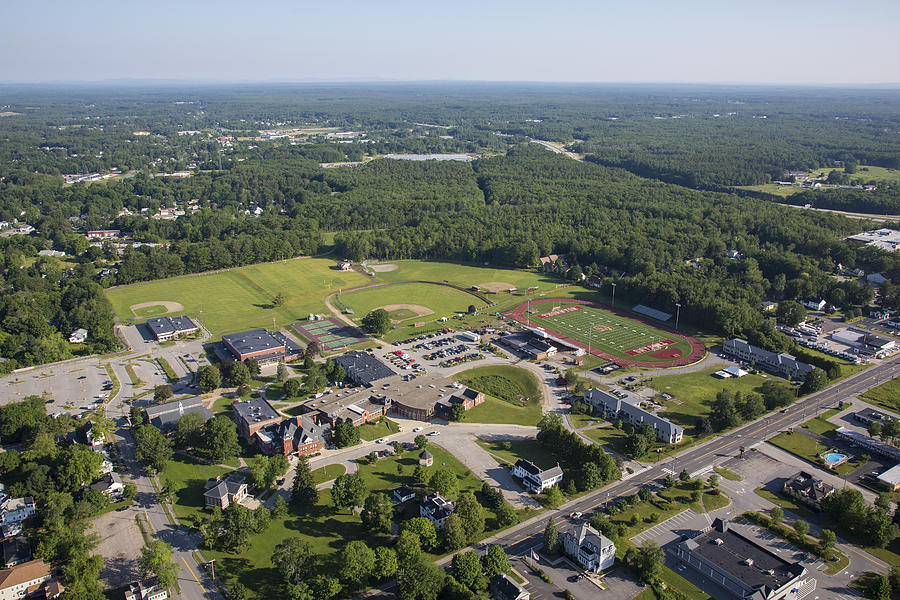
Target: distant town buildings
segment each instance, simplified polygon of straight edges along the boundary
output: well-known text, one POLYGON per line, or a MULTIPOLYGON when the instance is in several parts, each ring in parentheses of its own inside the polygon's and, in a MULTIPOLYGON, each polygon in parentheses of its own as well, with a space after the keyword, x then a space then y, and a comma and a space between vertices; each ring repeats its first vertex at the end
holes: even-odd
POLYGON ((893 252, 900 248, 900 231, 886 228, 873 230, 853 235, 845 238, 847 240, 856 241, 887 251, 893 252))

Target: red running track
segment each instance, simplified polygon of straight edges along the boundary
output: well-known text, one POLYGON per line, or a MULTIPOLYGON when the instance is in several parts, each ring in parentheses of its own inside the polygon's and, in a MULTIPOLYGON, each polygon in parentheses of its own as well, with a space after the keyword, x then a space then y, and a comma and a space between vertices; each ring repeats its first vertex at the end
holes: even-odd
MULTIPOLYGON (((532 300, 529 304, 533 306, 546 303, 573 303, 592 307, 610 312, 615 314, 644 324, 673 335, 688 342, 691 348, 691 352, 680 358, 669 361, 658 361, 650 362, 612 356, 595 348, 591 348, 591 354, 613 362, 621 366, 632 366, 662 368, 683 366, 694 363, 704 357, 707 349, 698 341, 692 337, 683 335, 666 326, 590 301, 557 298, 532 300)), ((540 324, 530 321, 525 313, 529 303, 523 303, 504 315, 528 327, 541 327, 550 335, 587 351, 587 345, 582 342, 569 337, 548 328, 546 324, 540 324)))

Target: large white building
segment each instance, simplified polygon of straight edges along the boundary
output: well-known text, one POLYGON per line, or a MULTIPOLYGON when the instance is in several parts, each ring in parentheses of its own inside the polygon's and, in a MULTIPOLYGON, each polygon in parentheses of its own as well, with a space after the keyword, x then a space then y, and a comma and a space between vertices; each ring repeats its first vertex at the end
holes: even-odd
POLYGON ((558 464, 554 467, 545 470, 541 469, 531 462, 523 459, 519 459, 514 466, 512 470, 512 475, 516 477, 521 478, 526 487, 533 493, 539 493, 556 485, 562 481, 563 476, 563 472, 561 468, 558 464))
POLYGON ((587 570, 596 573, 613 566, 615 559, 615 544, 587 523, 583 524, 563 534, 562 541, 564 552, 587 570))
POLYGON ((753 345, 742 339, 736 338, 725 341, 723 345, 723 351, 730 356, 737 358, 751 364, 785 376, 791 379, 802 380, 815 367, 797 360, 794 356, 784 353, 775 353, 753 345))

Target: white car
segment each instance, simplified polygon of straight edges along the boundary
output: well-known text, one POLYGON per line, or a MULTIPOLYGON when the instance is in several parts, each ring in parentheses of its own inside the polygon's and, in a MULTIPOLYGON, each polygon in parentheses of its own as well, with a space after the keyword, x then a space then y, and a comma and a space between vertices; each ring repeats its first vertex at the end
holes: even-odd
POLYGON ((387 438, 380 438, 376 440, 376 443, 381 444, 381 443, 385 443, 387 440, 387 438))
POLYGON ((413 430, 413 432, 419 432, 423 430, 423 427, 415 427, 413 430))
POLYGON ((571 513, 570 517, 573 519, 580 519, 583 515, 583 513, 579 511, 574 511, 576 512, 571 513))
POLYGON ((440 431, 432 431, 430 432, 429 432, 425 435, 432 436, 440 435, 440 431))

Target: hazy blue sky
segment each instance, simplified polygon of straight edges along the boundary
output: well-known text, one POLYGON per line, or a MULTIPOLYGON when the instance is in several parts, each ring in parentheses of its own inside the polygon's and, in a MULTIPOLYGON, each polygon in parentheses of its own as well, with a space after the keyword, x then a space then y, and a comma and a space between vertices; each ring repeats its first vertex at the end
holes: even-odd
POLYGON ((413 0, 320 1, 290 0, 4 0, 0 9, 0 81, 98 80, 116 78, 153 78, 207 80, 395 79, 400 80, 460 79, 473 80, 652 82, 894 83, 900 82, 900 0, 837 1, 827 0, 760 0, 755 2, 671 0, 571 1, 413 0))

